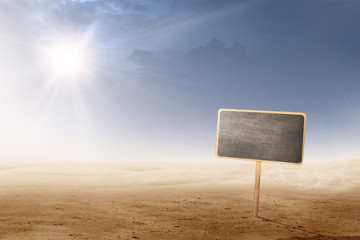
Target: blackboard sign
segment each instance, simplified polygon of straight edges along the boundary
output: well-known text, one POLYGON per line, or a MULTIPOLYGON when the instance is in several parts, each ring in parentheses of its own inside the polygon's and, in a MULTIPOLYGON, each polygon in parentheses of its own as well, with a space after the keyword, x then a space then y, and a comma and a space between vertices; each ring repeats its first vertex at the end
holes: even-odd
POLYGON ((217 157, 252 160, 256 160, 301 164, 302 162, 304 144, 306 117, 305 113, 277 112, 244 110, 224 109, 220 109, 218 113, 218 123, 217 132, 216 153, 217 157))

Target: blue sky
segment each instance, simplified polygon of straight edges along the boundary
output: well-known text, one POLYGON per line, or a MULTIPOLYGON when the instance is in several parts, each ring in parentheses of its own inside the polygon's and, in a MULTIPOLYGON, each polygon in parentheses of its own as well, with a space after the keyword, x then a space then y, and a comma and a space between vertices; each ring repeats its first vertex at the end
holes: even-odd
POLYGON ((217 113, 219 108, 226 108, 302 112, 308 115, 304 161, 314 161, 359 158, 360 86, 359 76, 360 50, 360 1, 228 1, 201 0, 195 1, 125 1, 0 1, 0 108, 4 115, 0 120, 2 159, 15 159, 51 161, 106 161, 162 160, 177 161, 214 161, 217 113), (87 73, 71 77, 70 84, 66 76, 55 76, 48 64, 44 53, 59 39, 85 42, 86 62, 83 67, 87 73))

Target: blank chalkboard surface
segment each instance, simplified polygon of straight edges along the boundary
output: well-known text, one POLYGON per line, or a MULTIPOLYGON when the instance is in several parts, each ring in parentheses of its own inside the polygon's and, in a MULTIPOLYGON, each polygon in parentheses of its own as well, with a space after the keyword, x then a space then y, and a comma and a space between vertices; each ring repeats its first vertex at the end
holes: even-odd
POLYGON ((303 149, 305 133, 306 115, 303 113, 277 112, 227 109, 220 109, 218 115, 218 127, 217 132, 216 155, 219 157, 252 160, 258 160, 302 164, 303 149))

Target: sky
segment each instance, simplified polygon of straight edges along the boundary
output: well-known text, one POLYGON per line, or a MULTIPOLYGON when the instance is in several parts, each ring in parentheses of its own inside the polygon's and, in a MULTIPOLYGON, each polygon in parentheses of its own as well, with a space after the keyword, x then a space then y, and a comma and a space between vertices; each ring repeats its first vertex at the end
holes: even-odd
POLYGON ((157 161, 193 162, 226 161, 215 157, 217 114, 219 108, 298 112, 307 113, 304 162, 356 159, 360 157, 360 80, 360 30, 360 2, 327 0, 272 1, 204 0, 162 1, 158 0, 140 1, 121 0, 117 1, 50 1, 0 0, 0 140, 0 157, 2 161, 46 162, 157 161), (66 56, 68 48, 63 46, 76 49, 66 56), (76 50, 79 55, 70 55, 76 50), (65 60, 56 58, 65 55, 65 60))

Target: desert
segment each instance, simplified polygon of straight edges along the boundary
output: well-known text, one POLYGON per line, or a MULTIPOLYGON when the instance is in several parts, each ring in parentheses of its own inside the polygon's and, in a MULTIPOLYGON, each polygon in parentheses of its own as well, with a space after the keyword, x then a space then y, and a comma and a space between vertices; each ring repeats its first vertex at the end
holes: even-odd
POLYGON ((165 0, 0 0, 0 240, 104 239, 145 240, 360 240, 360 31, 360 1, 314 0, 309 1, 165 0))
POLYGON ((252 217, 254 182, 254 162, 230 160, 219 160, 206 163, 161 163, 149 162, 126 164, 113 163, 85 165, 65 164, 48 165, 42 164, 22 167, 9 165, 0 171, 1 188, 0 193, 0 239, 7 239, 283 239, 360 239, 360 179, 358 175, 359 163, 355 160, 333 162, 329 164, 321 163, 305 163, 299 166, 295 165, 263 163, 260 198, 259 217, 252 217))

